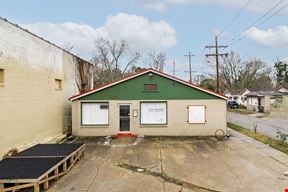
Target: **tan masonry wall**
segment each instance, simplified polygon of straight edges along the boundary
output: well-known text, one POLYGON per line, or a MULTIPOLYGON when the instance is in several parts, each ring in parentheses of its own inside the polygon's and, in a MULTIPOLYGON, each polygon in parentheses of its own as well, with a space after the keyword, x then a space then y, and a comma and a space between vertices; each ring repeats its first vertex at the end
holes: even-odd
MULTIPOLYGON (((72 130, 74 135, 79 136, 98 136, 115 135, 119 130, 119 115, 118 108, 119 104, 130 104, 131 116, 130 114, 131 122, 131 133, 136 134, 142 135, 165 136, 213 136, 216 130, 221 129, 226 133, 226 100, 171 100, 167 101, 167 107, 168 117, 167 115, 168 124, 166 125, 149 126, 145 125, 140 125, 140 101, 109 101, 109 126, 81 126, 81 103, 86 101, 72 101, 72 130), (187 107, 190 105, 206 105, 206 124, 187 124, 188 116, 188 111, 187 107), (132 117, 132 110, 138 110, 138 117, 132 117)), ((97 102, 108 102, 106 101, 94 101, 97 102)))
POLYGON ((73 56, 22 30, 10 24, 0 20, 0 69, 4 69, 5 77, 5 82, 0 85, 0 159, 8 151, 13 148, 23 149, 38 143, 53 142, 62 137, 67 129, 67 123, 69 119, 70 102, 67 100, 70 96, 77 93, 77 89, 75 85, 74 72, 75 65, 73 56), (55 79, 60 79, 62 82, 62 90, 55 90, 55 79))

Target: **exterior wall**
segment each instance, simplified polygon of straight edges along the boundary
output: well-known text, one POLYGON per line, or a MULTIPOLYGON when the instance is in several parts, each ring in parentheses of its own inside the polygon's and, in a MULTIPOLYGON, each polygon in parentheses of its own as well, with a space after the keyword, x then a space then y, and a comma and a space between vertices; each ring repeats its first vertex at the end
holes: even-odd
POLYGON ((257 112, 258 108, 258 99, 259 98, 255 97, 248 96, 247 99, 247 109, 252 110, 256 110, 257 112))
POLYGON ((0 133, 1 137, 0 142, 0 159, 6 152, 12 148, 26 148, 36 143, 52 141, 62 136, 67 128, 67 123, 69 119, 70 109, 68 99, 70 95, 78 93, 74 81, 74 69, 75 65, 73 56, 31 34, 26 32, 11 24, 0 19, 0 69, 4 69, 5 75, 5 83, 0 86, 0 133), (55 79, 62 79, 62 90, 55 90, 55 79))
MULTIPOLYGON (((215 100, 167 100, 167 125, 140 125, 140 101, 138 100, 111 100, 109 101, 105 100, 101 101, 97 100, 92 101, 90 100, 76 100, 72 102, 72 127, 73 135, 80 136, 98 136, 115 135, 119 130, 119 115, 118 108, 119 104, 130 104, 131 115, 133 110, 138 110, 138 117, 131 117, 131 134, 147 135, 178 136, 214 136, 216 130, 221 129, 226 133, 226 100, 221 99, 215 100), (109 126, 81 126, 81 102, 109 102, 109 126), (187 107, 190 105, 206 105, 206 124, 187 124, 188 116, 188 111, 187 107)), ((152 100, 155 101, 164 101, 162 100, 152 100)), ((141 100, 142 101, 148 101, 146 100, 141 100)))
POLYGON ((271 107, 271 109, 270 116, 277 117, 287 118, 288 116, 288 95, 285 95, 281 98, 277 98, 275 99, 275 103, 274 107, 271 107))
POLYGON ((271 102, 270 96, 258 96, 260 97, 254 96, 255 97, 250 96, 248 97, 247 98, 247 109, 255 111, 258 111, 258 98, 260 98, 261 106, 264 107, 264 111, 265 113, 269 113, 270 112, 270 108, 271 102))

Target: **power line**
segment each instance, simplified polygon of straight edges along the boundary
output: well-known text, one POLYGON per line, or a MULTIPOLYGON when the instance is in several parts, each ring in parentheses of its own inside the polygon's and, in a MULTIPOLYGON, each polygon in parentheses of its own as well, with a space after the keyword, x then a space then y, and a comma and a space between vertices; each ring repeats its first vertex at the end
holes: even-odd
POLYGON ((221 31, 217 36, 220 37, 222 33, 224 33, 226 30, 227 29, 232 25, 234 21, 238 18, 245 9, 251 4, 252 0, 249 0, 238 12, 232 19, 221 31))
MULTIPOLYGON (((276 8, 285 0, 281 0, 278 2, 265 13, 254 22, 247 27, 240 33, 237 34, 239 35, 235 35, 237 36, 233 38, 227 43, 229 46, 234 45, 234 44, 242 39, 241 37, 243 32, 247 31, 249 29, 255 25, 264 18, 276 8), (237 42, 232 42, 235 41, 237 42)), ((263 22, 262 21, 261 25, 265 23, 267 21, 263 22)))
MULTIPOLYGON (((259 24, 257 25, 256 26, 256 27, 260 27, 261 26, 275 16, 285 9, 288 5, 288 3, 286 4, 271 15, 259 24)), ((228 44, 230 46, 231 46, 235 44, 244 38, 240 36, 238 39, 234 39, 234 40, 233 44, 231 40, 228 44)), ((246 34, 250 33, 252 31, 248 31, 246 34)))
POLYGON ((281 4, 284 0, 281 0, 277 3, 271 8, 263 15, 259 18, 253 23, 247 27, 244 31, 245 31, 257 24, 257 23, 270 13, 281 4))
POLYGON ((261 26, 268 21, 273 17, 277 15, 278 14, 288 6, 288 3, 286 4, 277 11, 262 22, 255 27, 260 27, 261 26))

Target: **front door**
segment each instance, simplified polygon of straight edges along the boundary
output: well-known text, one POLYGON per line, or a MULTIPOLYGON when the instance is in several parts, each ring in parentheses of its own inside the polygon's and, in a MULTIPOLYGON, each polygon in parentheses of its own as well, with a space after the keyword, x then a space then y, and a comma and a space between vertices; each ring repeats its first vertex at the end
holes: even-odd
POLYGON ((128 104, 124 105, 120 105, 119 108, 119 127, 120 125, 119 130, 121 132, 130 132, 130 105, 126 105, 128 104))

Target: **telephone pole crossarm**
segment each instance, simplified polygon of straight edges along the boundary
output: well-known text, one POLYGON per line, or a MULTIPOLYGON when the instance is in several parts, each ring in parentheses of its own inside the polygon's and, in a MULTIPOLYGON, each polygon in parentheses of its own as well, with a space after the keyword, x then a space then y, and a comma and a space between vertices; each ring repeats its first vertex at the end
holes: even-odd
MULTIPOLYGON (((211 46, 205 46, 205 50, 207 47, 208 49, 215 48, 217 47, 213 45, 211 46)), ((226 46, 220 45, 222 46, 218 46, 218 48, 227 48, 229 46, 224 45, 226 46)))
POLYGON ((213 54, 207 54, 204 56, 209 57, 215 57, 216 61, 216 68, 217 84, 217 91, 219 94, 220 90, 219 85, 220 84, 219 75, 219 57, 223 57, 223 56, 227 57, 228 55, 228 53, 219 53, 219 48, 226 48, 229 46, 223 45, 218 45, 218 40, 216 35, 215 37, 215 45, 208 46, 204 46, 206 47, 204 48, 215 49, 215 53, 213 54))
MULTIPOLYGON (((224 53, 220 54, 218 52, 218 57, 219 56, 224 57, 222 56, 228 57, 229 54, 228 53, 224 53)), ((216 54, 206 54, 205 56, 207 57, 212 56, 217 56, 216 54)))

